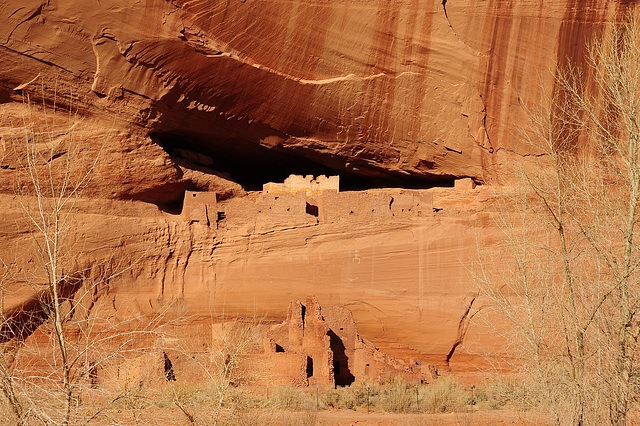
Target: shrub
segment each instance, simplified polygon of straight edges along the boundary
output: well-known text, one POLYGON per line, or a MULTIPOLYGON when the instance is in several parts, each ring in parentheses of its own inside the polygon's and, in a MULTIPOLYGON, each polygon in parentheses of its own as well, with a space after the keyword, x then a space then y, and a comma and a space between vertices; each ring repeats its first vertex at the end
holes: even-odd
POLYGON ((286 410, 295 411, 305 411, 315 409, 315 403, 311 398, 309 394, 300 389, 295 388, 291 386, 283 386, 276 388, 269 402, 274 407, 286 410))
POLYGON ((401 378, 396 378, 383 386, 381 392, 376 398, 376 406, 386 411, 398 413, 404 413, 417 410, 417 400, 416 391, 416 386, 410 386, 401 378))
POLYGON ((419 385, 407 384, 403 378, 398 377, 382 385, 365 382, 357 382, 348 387, 329 389, 324 392, 322 398, 323 404, 329 407, 344 409, 362 410, 367 409, 368 403, 370 410, 400 413, 415 412, 425 412, 438 413, 464 410, 467 405, 472 403, 470 392, 463 387, 452 377, 444 377, 439 379, 432 384, 423 384, 419 385))
POLYGON ((454 412, 463 411, 471 401, 468 391, 461 386, 454 377, 441 377, 432 384, 427 386, 420 386, 420 392, 421 394, 419 399, 420 403, 419 410, 434 413, 454 412))

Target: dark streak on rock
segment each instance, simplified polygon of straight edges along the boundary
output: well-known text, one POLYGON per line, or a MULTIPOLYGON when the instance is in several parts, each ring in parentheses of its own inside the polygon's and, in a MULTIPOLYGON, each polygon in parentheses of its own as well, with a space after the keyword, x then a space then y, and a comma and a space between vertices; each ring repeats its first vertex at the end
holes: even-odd
POLYGON ((468 329, 469 321, 469 314, 474 303, 477 297, 477 295, 472 298, 463 314, 460 319, 458 327, 458 332, 456 340, 452 346, 446 357, 447 364, 449 364, 451 358, 454 354, 457 348, 463 341, 465 336, 468 329))

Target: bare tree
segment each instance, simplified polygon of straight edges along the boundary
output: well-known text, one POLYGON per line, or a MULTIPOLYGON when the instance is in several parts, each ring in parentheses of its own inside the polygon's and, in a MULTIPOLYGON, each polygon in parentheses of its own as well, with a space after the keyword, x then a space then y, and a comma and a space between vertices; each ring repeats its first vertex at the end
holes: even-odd
MULTIPOLYGON (((130 354, 147 351, 154 344, 169 306, 150 316, 124 312, 96 315, 96 307, 112 279, 129 269, 134 262, 114 253, 106 254, 101 261, 91 260, 83 261, 86 237, 77 220, 79 202, 98 166, 101 151, 107 140, 95 149, 87 150, 78 136, 79 129, 77 113, 70 108, 64 111, 56 111, 57 105, 33 105, 25 94, 23 134, 13 141, 22 173, 16 182, 16 193, 33 244, 29 255, 11 265, 2 262, 0 288, 1 306, 0 323, 0 388, 19 424, 35 419, 46 424, 70 424, 83 418, 79 413, 83 391, 96 387, 98 371, 130 354)), ((84 417, 92 419, 105 410, 101 409, 84 417)), ((114 395, 109 404, 121 396, 114 395)))
POLYGON ((547 111, 532 114, 533 131, 527 134, 527 141, 544 154, 540 162, 523 167, 519 190, 505 190, 497 199, 497 222, 504 233, 506 262, 492 266, 482 248, 475 278, 493 310, 485 316, 492 328, 504 338, 517 361, 517 369, 535 381, 539 391, 528 400, 533 404, 544 402, 555 424, 593 424, 605 421, 615 425, 625 425, 640 389, 637 363, 640 303, 638 222, 640 215, 640 23, 637 12, 631 12, 622 23, 614 22, 590 45, 587 65, 582 69, 572 65, 558 71, 553 95, 547 111))
MULTIPOLYGON (((207 424, 225 423, 230 417, 256 404, 256 396, 244 386, 265 378, 264 365, 253 357, 262 353, 265 333, 268 326, 253 314, 243 318, 235 317, 226 317, 224 313, 217 315, 212 312, 211 322, 206 328, 210 336, 203 351, 201 346, 193 347, 186 341, 171 349, 187 356, 190 374, 200 378, 186 387, 167 378, 171 383, 169 388, 172 401, 185 415, 190 422, 203 422, 207 424), (190 388, 191 392, 184 392, 190 388)), ((180 321, 193 322, 187 317, 183 317, 180 321)))
POLYGON ((255 321, 245 322, 236 320, 228 322, 222 322, 220 329, 216 331, 212 327, 212 349, 210 359, 213 372, 212 378, 216 395, 216 409, 221 409, 230 395, 230 389, 241 385, 256 379, 256 372, 243 369, 241 363, 246 357, 260 347, 264 334, 264 330, 260 323, 255 321))
POLYGON ((0 388, 16 421, 16 423, 20 425, 24 424, 25 412, 23 405, 16 394, 14 379, 15 357, 18 343, 16 338, 15 327, 12 326, 11 314, 7 315, 5 300, 5 296, 8 289, 7 284, 11 279, 12 266, 0 261, 0 327, 2 338, 0 345, 0 388))
MULTIPOLYGON (((65 397, 65 410, 63 424, 69 424, 73 402, 73 390, 71 373, 73 365, 71 357, 67 333, 65 329, 66 319, 72 315, 74 310, 70 307, 65 310, 63 303, 68 302, 77 289, 83 282, 83 270, 77 271, 74 259, 70 257, 73 253, 69 240, 75 234, 73 218, 75 205, 83 188, 87 185, 98 162, 98 156, 86 163, 80 160, 79 145, 75 140, 72 121, 65 127, 69 130, 61 137, 57 137, 55 120, 60 116, 55 113, 55 104, 50 119, 45 114, 44 129, 35 129, 32 116, 23 121, 26 164, 24 168, 27 183, 33 192, 35 199, 30 200, 21 191, 19 199, 28 221, 33 228, 32 232, 36 258, 39 263, 39 270, 34 272, 34 281, 44 283, 46 288, 39 297, 44 313, 51 321, 53 334, 56 340, 58 352, 61 358, 62 386, 65 397), (63 157, 63 162, 53 160, 63 157)), ((27 106, 30 113, 34 110, 27 95, 27 106)), ((73 114, 69 114, 69 120, 73 120, 73 114)))

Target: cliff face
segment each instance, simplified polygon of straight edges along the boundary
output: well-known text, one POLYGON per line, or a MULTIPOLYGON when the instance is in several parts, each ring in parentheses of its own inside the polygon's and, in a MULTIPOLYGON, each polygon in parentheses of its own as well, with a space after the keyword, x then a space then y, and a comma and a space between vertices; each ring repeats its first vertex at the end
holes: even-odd
MULTIPOLYGON (((482 184, 499 180, 518 156, 531 153, 518 144, 519 130, 527 125, 526 109, 535 109, 553 89, 553 64, 584 61, 584 45, 606 19, 623 12, 630 2, 557 0, 550 2, 511 1, 333 0, 199 0, 143 1, 103 0, 88 5, 81 1, 0 0, 0 193, 9 206, 0 222, 3 257, 29 256, 28 244, 13 197, 15 178, 21 167, 19 142, 22 128, 45 120, 39 112, 23 123, 25 97, 78 112, 71 116, 85 155, 100 153, 100 164, 81 208, 82 234, 90 237, 81 261, 90 265, 117 251, 137 262, 132 273, 121 276, 110 291, 105 310, 125 306, 156 306, 158 300, 181 299, 195 312, 211 314, 211 304, 239 314, 254 309, 281 319, 289 300, 316 293, 321 303, 349 306, 363 336, 398 355, 451 360, 460 338, 460 322, 473 298, 473 287, 461 262, 474 252, 477 226, 489 234, 497 232, 485 215, 486 192, 453 193, 451 189, 435 189, 442 203, 425 219, 373 221, 364 216, 346 222, 279 224, 248 215, 237 226, 218 230, 177 217, 185 189, 217 191, 219 201, 244 202, 246 191, 269 181, 281 181, 291 173, 341 174, 343 188, 449 185, 454 178, 469 177, 482 184)), ((69 132, 67 111, 59 114, 58 132, 69 132)), ((51 160, 64 161, 64 152, 51 160)))
POLYGON ((3 49, 0 77, 5 99, 14 87, 37 90, 45 80, 48 99, 56 89, 66 97, 73 97, 83 113, 114 117, 119 127, 126 126, 155 135, 165 148, 180 156, 179 150, 192 150, 222 160, 240 180, 256 176, 243 176, 241 164, 256 163, 271 171, 282 165, 324 166, 361 175, 377 177, 378 181, 423 183, 428 180, 467 176, 483 182, 503 161, 499 151, 515 149, 516 129, 526 121, 521 104, 538 105, 541 96, 540 81, 552 91, 551 78, 546 72, 555 62, 583 61, 584 43, 607 17, 620 12, 626 3, 604 1, 535 3, 523 1, 479 1, 449 2, 408 0, 378 1, 194 1, 100 2, 90 8, 80 2, 28 1, 0 3, 0 45, 3 49))
MULTIPOLYGON (((475 254, 477 232, 496 241, 498 232, 485 210, 491 199, 490 189, 463 190, 451 188, 408 191, 395 189, 316 195, 311 199, 299 194, 289 196, 253 193, 246 197, 234 198, 219 204, 217 210, 224 213, 225 219, 208 224, 189 217, 163 212, 148 203, 85 199, 78 202, 74 219, 78 242, 73 248, 82 268, 101 275, 107 259, 120 275, 99 287, 92 311, 97 318, 125 317, 129 315, 152 315, 177 302, 178 313, 194 319, 222 316, 233 317, 255 316, 266 321, 285 320, 288 302, 314 292, 320 303, 344 306, 351 310, 361 336, 372 341, 380 349, 407 361, 413 358, 426 365, 459 368, 466 351, 481 353, 492 345, 484 336, 470 334, 460 347, 468 321, 464 314, 475 303, 476 292, 466 268, 475 254), (310 202, 319 207, 318 216, 304 212, 310 202)), ((31 257, 32 241, 14 196, 2 195, 0 199, 5 207, 0 232, 5 243, 0 253, 1 258, 22 261, 31 257)), ((4 303, 11 307, 23 302, 28 292, 16 292, 4 303)), ((30 273, 28 264, 21 272, 30 273)))

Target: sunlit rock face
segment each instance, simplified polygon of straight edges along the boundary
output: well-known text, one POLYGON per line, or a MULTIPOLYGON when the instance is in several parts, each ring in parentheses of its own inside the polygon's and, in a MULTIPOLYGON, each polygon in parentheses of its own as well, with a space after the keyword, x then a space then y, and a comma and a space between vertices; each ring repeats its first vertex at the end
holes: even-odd
MULTIPOLYGON (((190 310, 206 316, 224 308, 237 314, 254 310, 283 320, 289 300, 315 294, 321 304, 344 305, 351 309, 362 336, 402 357, 434 358, 452 362, 464 351, 459 332, 461 319, 474 298, 474 287, 463 264, 474 253, 477 230, 500 237, 488 215, 489 183, 502 180, 521 156, 539 152, 518 142, 529 116, 553 90, 554 64, 585 62, 585 44, 609 18, 622 14, 631 2, 557 0, 549 2, 514 1, 324 0, 309 1, 249 0, 149 0, 142 2, 103 0, 99 2, 0 0, 0 190, 7 206, 0 222, 3 256, 30 256, 27 232, 13 196, 21 167, 20 140, 24 126, 42 126, 48 118, 36 111, 24 122, 26 94, 34 104, 58 105, 56 132, 73 133, 87 157, 99 156, 99 165, 80 205, 81 234, 90 238, 77 258, 84 264, 98 263, 115 251, 137 263, 134 269, 115 280, 104 309, 132 306, 157 306, 157 300, 182 299, 190 310), (263 211, 249 212, 233 205, 255 205, 256 193, 267 182, 282 182, 289 174, 340 175, 341 191, 396 186, 429 191, 429 213, 419 217, 392 215, 402 194, 391 191, 365 197, 372 213, 348 204, 360 196, 345 196, 335 210, 348 218, 329 223, 306 212, 265 218, 263 211), (222 217, 207 213, 208 224, 193 223, 180 214, 185 191, 215 191, 222 217), (453 181, 468 177, 485 188, 454 190, 453 181), (220 218, 229 225, 218 228, 220 218)), ((483 346, 482 338, 470 334, 467 343, 483 346)), ((53 160, 63 164, 65 152, 60 149, 53 160)))
POLYGON ((3 48, 0 76, 5 100, 16 86, 38 92, 43 79, 47 84, 45 95, 50 100, 55 89, 60 97, 73 97, 83 113, 115 117, 117 127, 128 126, 153 135, 177 156, 186 149, 226 160, 227 168, 239 174, 240 164, 269 162, 269 171, 280 165, 324 166, 389 182, 419 182, 465 176, 483 182, 501 161, 500 149, 512 150, 517 139, 516 129, 526 121, 522 105, 539 105, 542 92, 552 90, 550 67, 557 62, 584 60, 584 44, 604 20, 627 6, 605 1, 576 2, 556 1, 551 3, 482 1, 449 2, 429 1, 340 1, 288 2, 268 0, 228 1, 157 1, 140 2, 104 1, 90 7, 81 2, 4 1, 0 6, 0 44, 3 48))

